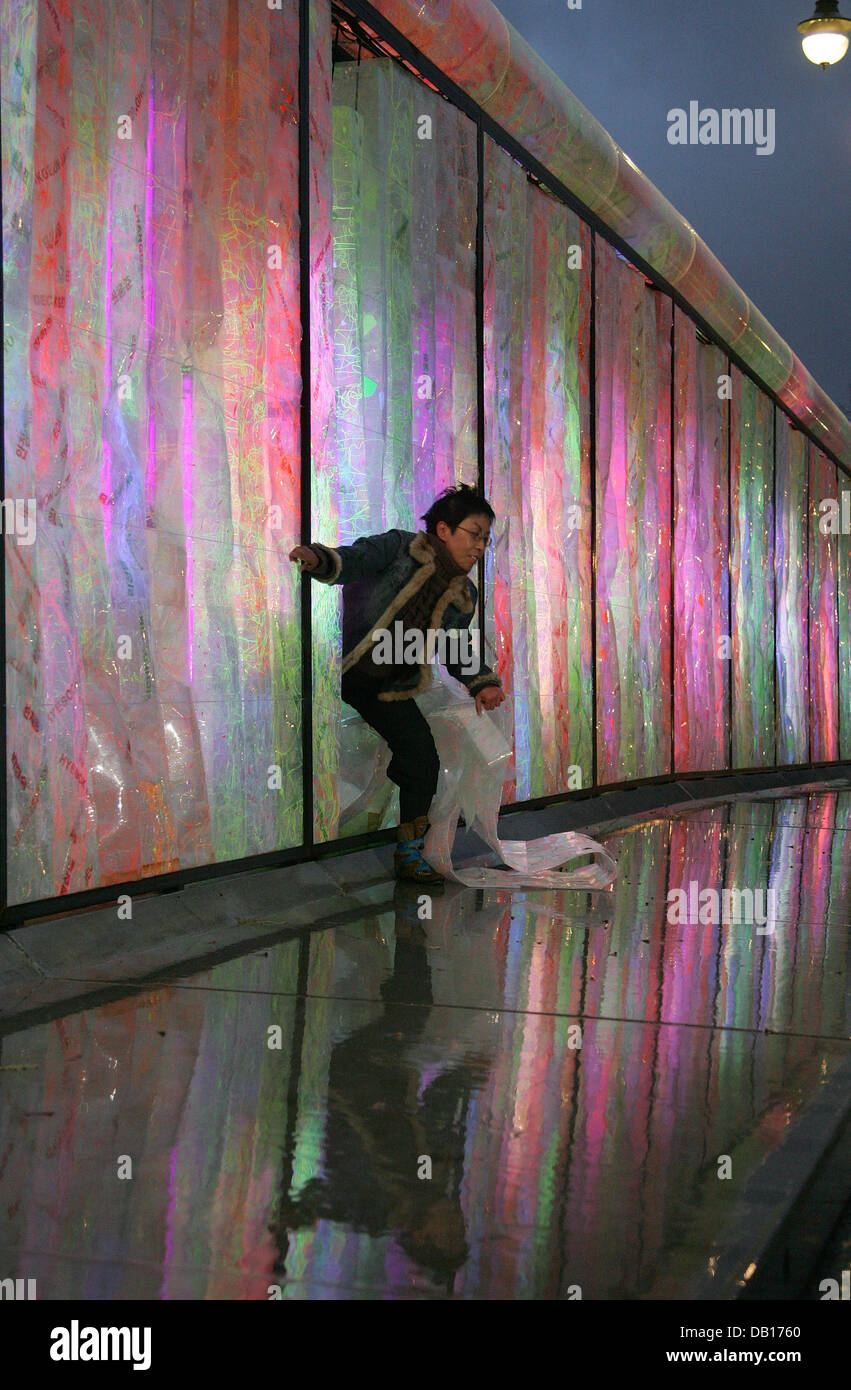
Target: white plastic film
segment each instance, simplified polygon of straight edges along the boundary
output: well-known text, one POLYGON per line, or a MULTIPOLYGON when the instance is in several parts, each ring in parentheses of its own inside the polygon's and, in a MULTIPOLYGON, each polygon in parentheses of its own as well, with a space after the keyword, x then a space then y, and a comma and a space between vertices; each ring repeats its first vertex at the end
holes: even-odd
MULTIPOLYGON (((416 700, 431 727, 441 764, 440 781, 429 812, 430 827, 424 844, 424 858, 447 879, 472 887, 537 888, 596 890, 609 887, 617 875, 617 865, 601 844, 579 832, 564 832, 529 840, 501 840, 496 832, 502 790, 513 754, 505 733, 512 723, 510 696, 495 712, 478 714, 473 700, 435 669, 434 685, 416 700), (453 866, 452 851, 459 815, 498 856, 505 868, 453 866), (561 867, 585 855, 594 855, 596 862, 571 869, 561 867)), ((340 825, 377 807, 386 796, 386 772, 391 756, 383 739, 375 758, 373 774, 363 792, 343 812, 340 825)))

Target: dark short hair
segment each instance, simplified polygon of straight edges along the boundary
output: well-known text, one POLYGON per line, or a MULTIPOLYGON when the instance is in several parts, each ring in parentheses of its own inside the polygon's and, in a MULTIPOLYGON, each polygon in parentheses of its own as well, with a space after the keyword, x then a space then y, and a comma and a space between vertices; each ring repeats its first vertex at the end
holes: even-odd
POLYGON ((469 516, 477 514, 487 515, 493 523, 495 519, 495 512, 485 497, 474 488, 464 483, 455 487, 447 488, 433 503, 427 512, 422 515, 428 533, 435 534, 437 525, 440 521, 446 522, 452 532, 469 516))

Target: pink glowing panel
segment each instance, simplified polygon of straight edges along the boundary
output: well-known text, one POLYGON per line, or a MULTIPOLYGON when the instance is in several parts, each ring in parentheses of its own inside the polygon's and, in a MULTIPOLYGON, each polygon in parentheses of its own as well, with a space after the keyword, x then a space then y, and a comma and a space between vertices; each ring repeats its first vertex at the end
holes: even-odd
MULTIPOLYGON (((361 62, 339 60, 331 71, 330 9, 323 3, 312 7, 311 236, 311 308, 313 483, 312 536, 332 546, 395 527, 413 532, 423 529, 422 514, 442 489, 458 481, 475 482, 477 471, 475 281, 476 137, 474 123, 391 61, 363 51, 361 62), (420 138, 427 117, 429 138, 420 138)), ((315 832, 319 840, 357 833, 397 819, 394 799, 364 818, 341 818, 369 781, 378 739, 340 698, 341 589, 315 584, 312 591, 315 832)))
POLYGON ((750 379, 733 367, 731 406, 731 555, 733 727, 732 732, 733 767, 775 766, 775 663, 774 640, 775 606, 774 519, 774 404, 750 379))
POLYGON ((835 759, 839 756, 837 581, 839 536, 829 530, 824 502, 838 497, 837 468, 813 445, 808 442, 809 474, 809 592, 811 757, 816 762, 835 759))
POLYGON ((675 315, 675 394, 674 563, 675 583, 674 722, 676 771, 714 770, 728 766, 729 692, 729 636, 728 531, 728 410, 726 401, 719 398, 719 380, 727 372, 727 360, 720 350, 697 339, 693 323, 677 308, 675 315))
POLYGON ((775 502, 776 650, 777 674, 777 764, 806 763, 809 759, 809 651, 808 638, 809 580, 807 559, 808 549, 808 467, 806 438, 800 431, 792 428, 785 414, 777 411, 775 502))
POLYGON ((660 775, 671 770, 671 301, 648 287, 644 277, 597 237, 596 387, 597 417, 596 517, 597 573, 597 769, 600 783, 660 775))
POLYGON ((283 557, 298 514, 299 376, 296 82, 296 8, 268 15, 242 0, 229 20, 224 11, 131 3, 118 8, 101 0, 87 5, 24 7, 13 26, 19 98, 12 145, 4 136, 4 210, 13 195, 17 210, 3 253, 16 267, 14 294, 6 303, 12 340, 5 367, 7 418, 16 463, 6 486, 37 504, 37 534, 30 548, 9 539, 10 902, 25 901, 299 843, 301 826, 300 651, 295 585, 283 557), (12 149, 20 169, 36 169, 16 190, 12 149))
POLYGON ((497 513, 495 559, 489 570, 488 592, 492 594, 498 669, 513 700, 516 780, 505 787, 506 799, 521 799, 590 784, 592 775, 591 710, 589 395, 590 238, 588 228, 570 211, 535 188, 518 165, 493 142, 485 140, 485 321, 486 491, 497 513))
MULTIPOLYGON (((331 6, 324 0, 309 0, 310 53, 310 224, 311 498, 311 537, 332 543, 338 536, 340 521, 339 476, 336 460, 334 349, 334 305, 331 62, 331 6)), ((339 716, 341 613, 335 593, 315 584, 309 596, 312 610, 313 755, 314 836, 320 841, 334 836, 339 815, 338 778, 339 764, 338 741, 328 735, 339 716)))
POLYGON ((632 162, 584 106, 488 0, 444 0, 438 5, 423 4, 421 0, 381 0, 380 11, 445 73, 673 285, 762 379, 840 456, 851 464, 851 424, 819 387, 812 383, 784 340, 767 322, 686 220, 632 162), (807 382, 803 399, 799 388, 800 380, 807 382))
POLYGON ((851 477, 837 469, 839 515, 837 593, 839 664, 838 672, 839 682, 840 755, 843 760, 851 756, 851 477))

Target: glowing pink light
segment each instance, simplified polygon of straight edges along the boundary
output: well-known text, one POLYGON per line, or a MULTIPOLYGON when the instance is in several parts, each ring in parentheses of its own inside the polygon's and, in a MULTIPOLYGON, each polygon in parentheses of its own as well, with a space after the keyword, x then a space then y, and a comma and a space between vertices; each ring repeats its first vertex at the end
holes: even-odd
POLYGON ((192 604, 192 595, 194 591, 193 576, 192 523, 192 429, 193 407, 193 380, 191 371, 186 371, 183 378, 182 395, 182 418, 181 441, 184 530, 186 541, 187 650, 187 668, 190 685, 193 679, 194 626, 192 604))
MULTIPOLYGON (((108 190, 106 250, 104 273, 105 319, 104 376, 105 398, 107 402, 112 392, 112 341, 111 310, 113 249, 113 214, 112 181, 108 174, 108 190)), ((112 466, 111 448, 105 433, 102 429, 102 465, 100 494, 106 499, 104 507, 104 550, 108 565, 111 546, 112 466)))

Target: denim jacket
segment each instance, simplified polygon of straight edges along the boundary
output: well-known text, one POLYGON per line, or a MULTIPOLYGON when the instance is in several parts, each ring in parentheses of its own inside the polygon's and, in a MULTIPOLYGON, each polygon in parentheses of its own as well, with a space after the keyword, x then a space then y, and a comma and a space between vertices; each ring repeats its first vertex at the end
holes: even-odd
MULTIPOLYGON (((350 545, 331 548, 311 541, 311 549, 319 556, 320 565, 310 576, 323 583, 343 585, 342 670, 344 676, 373 645, 373 633, 378 629, 391 630, 395 615, 436 569, 433 554, 424 533, 391 530, 382 534, 360 538, 350 545)), ((460 631, 468 629, 477 602, 477 587, 464 575, 455 577, 436 603, 429 625, 433 630, 460 631)), ((429 663, 423 663, 417 670, 399 673, 379 700, 403 700, 421 693, 431 685, 432 675, 429 663)), ((487 685, 501 686, 499 678, 479 659, 478 670, 471 675, 458 664, 445 663, 450 675, 465 685, 472 697, 487 685)))

